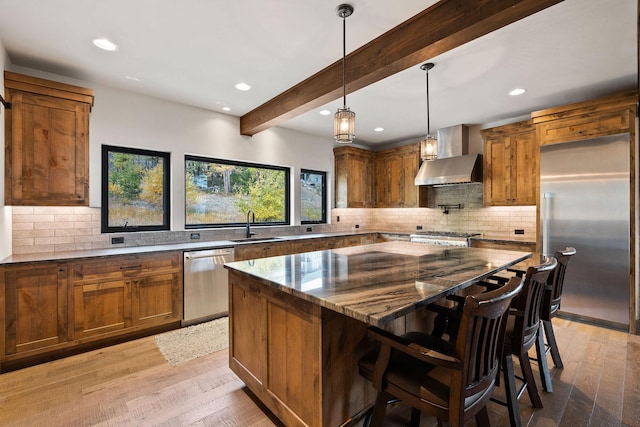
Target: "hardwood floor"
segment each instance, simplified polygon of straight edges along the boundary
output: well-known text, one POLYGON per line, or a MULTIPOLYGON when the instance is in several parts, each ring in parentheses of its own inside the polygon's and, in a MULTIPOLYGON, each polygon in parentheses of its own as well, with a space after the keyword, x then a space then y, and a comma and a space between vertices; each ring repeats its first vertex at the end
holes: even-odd
MULTIPOLYGON (((222 351, 173 367, 166 362, 157 348, 153 336, 0 375, 0 426, 280 426, 278 422, 254 400, 243 384, 228 368, 228 351, 222 351)), ((561 369, 552 368, 553 393, 541 392, 545 408, 533 410, 526 394, 519 400, 525 426, 612 426, 640 426, 640 337, 616 331, 555 318, 554 325, 565 367, 561 369)), ((408 426, 409 410, 399 404, 387 417, 385 426, 408 426)), ((505 408, 492 403, 490 407, 490 417, 493 426, 509 426, 505 408)), ((423 415, 421 426, 436 426, 436 421, 423 415)))

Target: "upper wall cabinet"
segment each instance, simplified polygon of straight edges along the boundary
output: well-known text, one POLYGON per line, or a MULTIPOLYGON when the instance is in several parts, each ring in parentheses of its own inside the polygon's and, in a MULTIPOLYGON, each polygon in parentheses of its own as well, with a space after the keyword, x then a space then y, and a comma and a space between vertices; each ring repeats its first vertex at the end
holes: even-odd
POLYGON ((536 127, 537 135, 540 145, 554 144, 617 134, 635 132, 635 123, 636 105, 638 101, 638 90, 630 90, 609 96, 574 104, 541 110, 531 113, 532 120, 536 127))
POLYGON ((375 153, 349 146, 339 147, 334 149, 335 172, 335 199, 337 208, 373 208, 375 203, 374 190, 375 158, 375 153))
POLYGON ((538 174, 537 166, 539 155, 535 129, 530 120, 489 129, 481 130, 481 134, 484 141, 484 206, 492 206, 535 205, 538 174))
POLYGON ((5 205, 88 206, 89 156, 89 115, 93 100, 93 90, 4 71, 6 100, 12 104, 12 108, 5 111, 5 205))
POLYGON ((376 177, 375 181, 376 197, 376 207, 415 207, 426 206, 426 187, 415 185, 415 178, 418 172, 420 164, 420 144, 418 143, 382 151, 376 152, 376 177))

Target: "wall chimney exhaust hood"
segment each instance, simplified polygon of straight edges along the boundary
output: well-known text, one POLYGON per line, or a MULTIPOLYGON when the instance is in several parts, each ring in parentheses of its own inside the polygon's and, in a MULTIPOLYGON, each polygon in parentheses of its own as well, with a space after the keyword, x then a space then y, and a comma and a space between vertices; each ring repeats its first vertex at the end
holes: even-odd
POLYGON ((482 156, 478 154, 468 154, 468 129, 464 124, 437 130, 438 148, 438 159, 423 162, 415 179, 415 186, 436 186, 482 182, 482 156))

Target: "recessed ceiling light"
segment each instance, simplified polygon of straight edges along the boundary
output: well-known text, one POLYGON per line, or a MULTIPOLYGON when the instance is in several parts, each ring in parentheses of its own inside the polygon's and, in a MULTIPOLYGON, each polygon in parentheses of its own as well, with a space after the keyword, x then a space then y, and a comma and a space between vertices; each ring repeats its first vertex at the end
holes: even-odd
POLYGON ((331 113, 331 111, 327 110, 322 110, 318 113, 321 115, 330 115, 331 113))
POLYGON ((97 38, 93 40, 93 44, 97 47, 104 50, 111 51, 115 51, 119 48, 116 44, 105 38, 97 38))
POLYGON ((509 95, 514 96, 520 95, 525 93, 526 91, 526 89, 520 88, 515 88, 509 92, 509 95))
POLYGON ((235 85, 236 89, 243 91, 247 91, 251 89, 251 86, 245 83, 242 82, 235 85))
POLYGON ((140 80, 139 78, 132 76, 127 75, 126 77, 125 75, 125 79, 134 81, 139 82, 140 80))
POLYGON ((226 106, 221 108, 223 109, 222 110, 226 111, 230 111, 231 109, 230 107, 226 106))
POLYGON ((384 131, 384 128, 380 127, 377 127, 373 130, 376 132, 380 132, 384 131))

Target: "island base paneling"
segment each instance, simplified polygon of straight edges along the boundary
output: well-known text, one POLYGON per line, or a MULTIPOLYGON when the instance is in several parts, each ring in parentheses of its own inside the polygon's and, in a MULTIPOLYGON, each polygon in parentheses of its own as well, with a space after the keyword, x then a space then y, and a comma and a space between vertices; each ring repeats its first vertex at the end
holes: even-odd
POLYGON ((357 373, 357 362, 372 346, 367 337, 367 326, 363 323, 282 292, 248 277, 230 270, 230 367, 269 409, 288 426, 332 426, 341 425, 353 415, 360 412, 374 402, 376 394, 374 388, 357 373))

